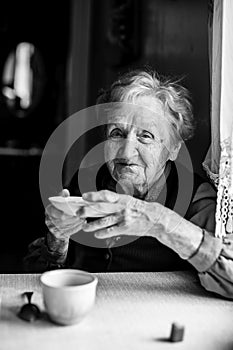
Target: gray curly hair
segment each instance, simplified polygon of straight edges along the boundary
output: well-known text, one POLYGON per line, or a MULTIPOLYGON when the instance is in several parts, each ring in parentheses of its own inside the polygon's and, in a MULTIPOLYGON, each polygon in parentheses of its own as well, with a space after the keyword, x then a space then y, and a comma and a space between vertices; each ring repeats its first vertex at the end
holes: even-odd
POLYGON ((173 133, 173 138, 175 135, 176 142, 181 140, 185 141, 189 139, 193 136, 195 127, 194 124, 190 95, 187 89, 180 85, 179 82, 171 79, 159 77, 158 73, 152 70, 134 70, 124 74, 110 86, 109 90, 102 90, 97 99, 98 104, 114 102, 121 102, 136 103, 135 101, 137 97, 146 96, 152 96, 161 102, 166 116, 171 126, 173 133))

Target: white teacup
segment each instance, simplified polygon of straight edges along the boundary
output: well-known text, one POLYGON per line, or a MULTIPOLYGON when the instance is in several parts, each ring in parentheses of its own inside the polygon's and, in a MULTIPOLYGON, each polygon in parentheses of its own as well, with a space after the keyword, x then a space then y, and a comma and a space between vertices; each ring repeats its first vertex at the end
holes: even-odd
POLYGON ((60 270, 54 270, 46 272, 41 275, 42 290, 45 307, 50 319, 56 323, 63 325, 71 325, 79 322, 86 316, 93 306, 95 302, 96 288, 98 281, 97 277, 85 271, 72 269, 62 269, 60 270))

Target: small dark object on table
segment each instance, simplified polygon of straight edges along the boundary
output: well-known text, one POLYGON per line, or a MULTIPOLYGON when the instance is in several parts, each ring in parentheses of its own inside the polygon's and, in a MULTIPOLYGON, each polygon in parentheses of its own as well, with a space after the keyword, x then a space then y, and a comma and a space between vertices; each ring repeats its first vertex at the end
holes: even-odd
POLYGON ((173 323, 172 325, 170 337, 170 341, 173 342, 178 342, 183 340, 184 334, 184 326, 178 323, 173 323))
POLYGON ((22 294, 27 297, 28 301, 28 303, 23 305, 20 310, 17 316, 25 321, 32 322, 39 318, 41 313, 40 310, 37 305, 31 303, 31 298, 33 294, 33 292, 26 292, 22 294))

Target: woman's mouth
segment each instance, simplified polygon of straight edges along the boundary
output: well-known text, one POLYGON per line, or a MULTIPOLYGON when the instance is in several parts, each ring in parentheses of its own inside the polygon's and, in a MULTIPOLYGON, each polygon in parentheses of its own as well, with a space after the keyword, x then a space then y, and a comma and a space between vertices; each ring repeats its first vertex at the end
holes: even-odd
POLYGON ((137 167, 138 167, 138 164, 132 163, 127 163, 119 162, 121 163, 116 163, 115 166, 117 171, 122 172, 128 172, 133 173, 135 172, 137 167))

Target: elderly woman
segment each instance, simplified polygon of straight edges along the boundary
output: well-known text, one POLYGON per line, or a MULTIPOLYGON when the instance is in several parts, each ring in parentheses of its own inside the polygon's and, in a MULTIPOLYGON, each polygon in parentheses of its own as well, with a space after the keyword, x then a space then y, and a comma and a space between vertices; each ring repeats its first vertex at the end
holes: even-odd
MULTIPOLYGON (((106 164, 100 169, 96 179, 97 191, 83 193, 83 199, 89 203, 76 212, 76 215, 68 215, 51 205, 46 208, 46 223, 49 230, 46 237, 40 238, 30 245, 28 255, 24 258, 27 268, 34 271, 42 271, 47 269, 67 267, 78 268, 90 271, 106 271, 110 272, 123 271, 158 271, 194 268, 198 271, 201 283, 207 289, 233 299, 233 246, 229 237, 224 240, 214 237, 215 223, 215 206, 216 194, 214 188, 205 180, 195 174, 189 204, 184 212, 182 205, 190 191, 190 182, 183 180, 191 175, 185 167, 178 171, 175 162, 183 140, 189 139, 193 133, 193 122, 192 111, 187 90, 176 83, 160 79, 155 72, 141 71, 134 71, 124 75, 112 85, 110 89, 101 93, 97 104, 118 102, 117 108, 113 108, 108 115, 105 132, 105 154, 106 164), (107 242, 100 247, 76 242, 69 238, 75 233, 83 237, 90 234, 95 241, 107 242), (181 205, 176 204, 180 195, 181 205), (180 175, 183 179, 180 184, 180 175), (90 221, 90 217, 96 219, 90 221)), ((63 190, 63 196, 79 194, 78 183, 72 180, 68 190, 63 190)))

